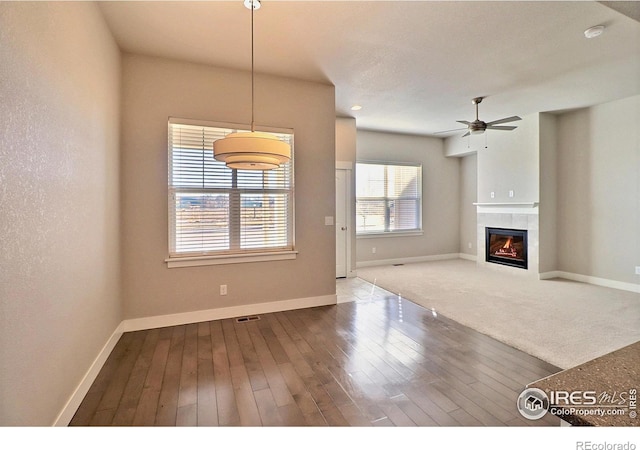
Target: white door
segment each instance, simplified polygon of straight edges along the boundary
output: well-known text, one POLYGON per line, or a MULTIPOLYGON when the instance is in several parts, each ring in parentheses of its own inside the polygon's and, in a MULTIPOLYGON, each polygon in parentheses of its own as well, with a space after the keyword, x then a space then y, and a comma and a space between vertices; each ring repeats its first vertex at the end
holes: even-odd
POLYGON ((343 278, 347 276, 347 259, 348 255, 347 246, 348 241, 347 218, 348 174, 348 170, 336 169, 336 218, 335 222, 336 236, 336 278, 343 278))

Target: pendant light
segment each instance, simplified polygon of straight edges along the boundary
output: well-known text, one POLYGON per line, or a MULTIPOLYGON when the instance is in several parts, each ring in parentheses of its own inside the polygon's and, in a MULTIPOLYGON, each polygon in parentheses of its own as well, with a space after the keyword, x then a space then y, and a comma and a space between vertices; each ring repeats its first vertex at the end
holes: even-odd
POLYGON ((213 144, 214 158, 219 161, 225 162, 226 166, 233 169, 254 170, 268 170, 277 168, 291 159, 291 150, 288 144, 278 139, 274 134, 255 131, 254 116, 254 29, 253 21, 254 10, 261 8, 260 0, 244 0, 244 5, 251 10, 251 97, 252 107, 250 132, 237 132, 231 133, 221 139, 216 140, 213 144))

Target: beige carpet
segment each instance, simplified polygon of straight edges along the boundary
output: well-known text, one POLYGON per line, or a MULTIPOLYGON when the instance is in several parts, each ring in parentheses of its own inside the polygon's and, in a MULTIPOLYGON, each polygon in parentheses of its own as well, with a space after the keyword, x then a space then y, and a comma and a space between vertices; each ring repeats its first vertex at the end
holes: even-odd
POLYGON ((358 277, 430 309, 434 308, 440 314, 562 368, 572 367, 640 340, 640 294, 560 279, 538 280, 526 275, 478 267, 475 262, 458 259, 393 266, 358 268, 358 277))

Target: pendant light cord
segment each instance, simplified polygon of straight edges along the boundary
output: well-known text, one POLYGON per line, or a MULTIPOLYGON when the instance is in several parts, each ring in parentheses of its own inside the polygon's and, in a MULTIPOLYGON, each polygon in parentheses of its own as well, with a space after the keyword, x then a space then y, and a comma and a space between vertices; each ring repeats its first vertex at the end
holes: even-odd
POLYGON ((254 59, 254 12, 255 6, 253 3, 254 0, 251 3, 251 85, 252 83, 251 92, 251 103, 252 107, 251 116, 251 132, 255 132, 254 119, 254 59))

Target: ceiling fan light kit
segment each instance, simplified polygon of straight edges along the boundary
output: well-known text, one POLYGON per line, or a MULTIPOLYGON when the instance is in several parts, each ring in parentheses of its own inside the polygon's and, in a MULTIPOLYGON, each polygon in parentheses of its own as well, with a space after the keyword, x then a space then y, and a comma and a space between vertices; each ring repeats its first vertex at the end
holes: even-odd
POLYGON ((253 170, 269 170, 277 168, 291 159, 291 149, 289 145, 270 133, 255 131, 254 112, 254 39, 253 12, 261 7, 260 0, 244 0, 244 6, 251 10, 251 99, 252 105, 251 132, 237 132, 231 133, 221 139, 215 140, 213 144, 214 160, 225 162, 226 166, 232 169, 253 170))

